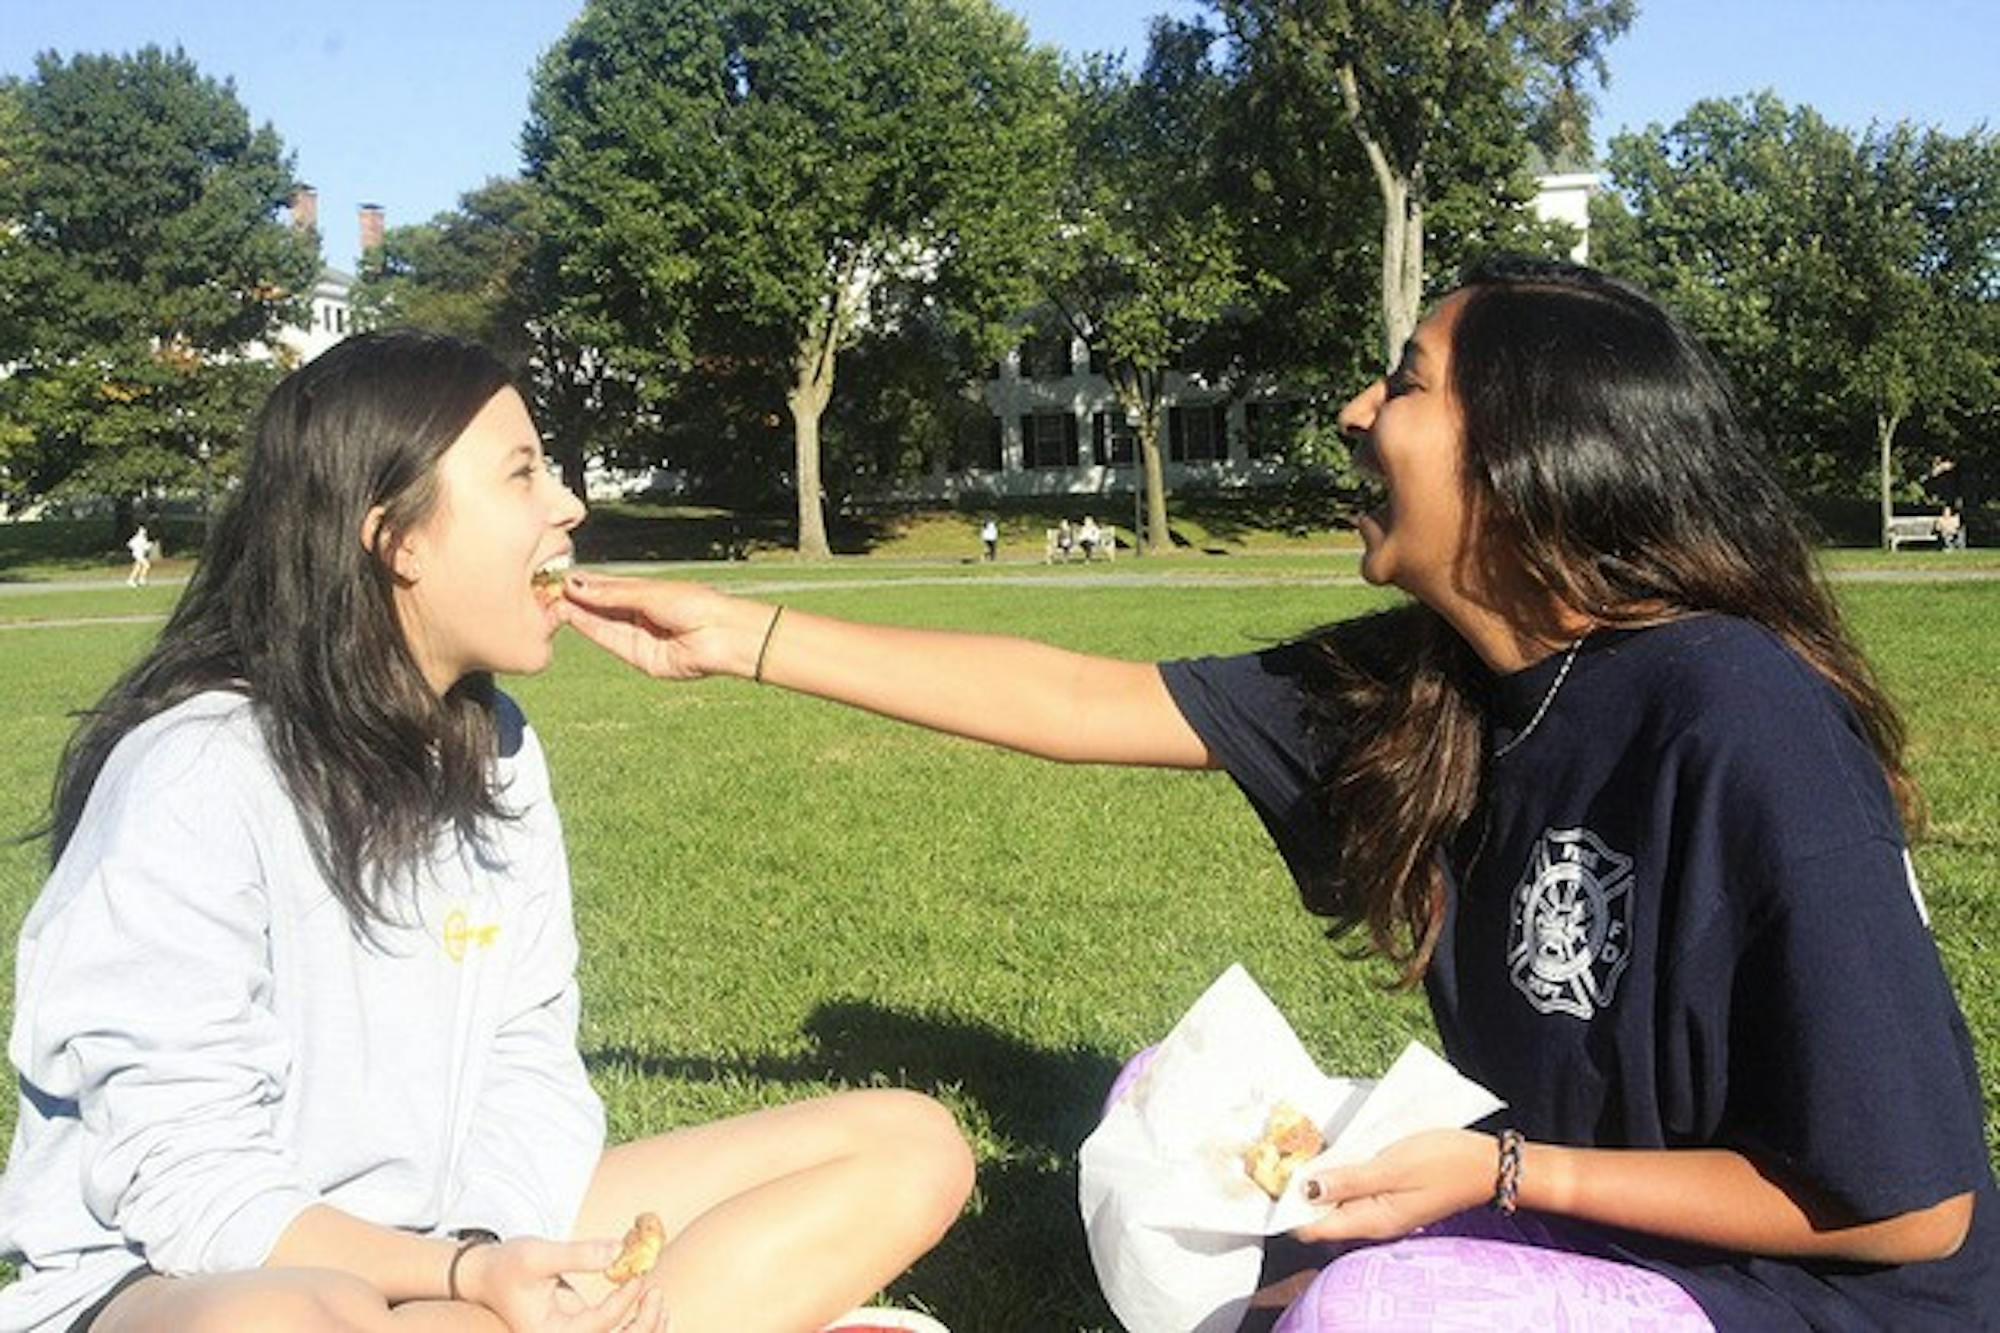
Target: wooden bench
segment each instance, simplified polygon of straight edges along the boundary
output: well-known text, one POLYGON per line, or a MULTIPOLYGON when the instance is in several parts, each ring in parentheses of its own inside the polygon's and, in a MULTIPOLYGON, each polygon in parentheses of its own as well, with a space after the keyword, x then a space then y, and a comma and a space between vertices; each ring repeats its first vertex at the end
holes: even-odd
MULTIPOLYGON (((1072 529, 1072 545, 1067 556, 1058 547, 1058 528, 1045 529, 1044 564, 1050 564, 1069 559, 1084 558, 1083 546, 1079 537, 1072 529)), ((1117 545, 1117 529, 1110 525, 1100 525, 1097 553, 1108 561, 1115 560, 1117 545)))
POLYGON ((1887 540, 1891 551, 1897 551, 1905 542, 1942 542, 1936 529, 1938 514, 1905 514, 1892 516, 1888 521, 1887 540))

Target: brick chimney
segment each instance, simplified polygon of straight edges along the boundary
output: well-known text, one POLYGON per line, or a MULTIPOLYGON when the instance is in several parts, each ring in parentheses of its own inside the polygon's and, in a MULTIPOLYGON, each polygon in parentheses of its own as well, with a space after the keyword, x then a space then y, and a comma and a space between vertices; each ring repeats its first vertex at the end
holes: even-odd
POLYGON ((382 244, 385 226, 385 214, 381 205, 365 202, 359 208, 360 249, 363 255, 369 254, 382 244))
POLYGON ((308 184, 300 183, 293 192, 289 207, 292 225, 301 231, 312 231, 317 229, 317 190, 308 184))

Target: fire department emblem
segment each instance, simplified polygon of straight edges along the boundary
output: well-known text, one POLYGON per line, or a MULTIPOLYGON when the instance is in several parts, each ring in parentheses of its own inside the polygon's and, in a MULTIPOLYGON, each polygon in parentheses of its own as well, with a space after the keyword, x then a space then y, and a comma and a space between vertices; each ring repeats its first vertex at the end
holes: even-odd
POLYGON ((1513 983, 1536 1009, 1544 1013, 1564 1013, 1587 1020, 1611 1004, 1616 986, 1629 961, 1631 904, 1629 894, 1632 859, 1611 849, 1588 829, 1546 830, 1538 841, 1525 876, 1514 892, 1508 939, 1508 965, 1513 983))

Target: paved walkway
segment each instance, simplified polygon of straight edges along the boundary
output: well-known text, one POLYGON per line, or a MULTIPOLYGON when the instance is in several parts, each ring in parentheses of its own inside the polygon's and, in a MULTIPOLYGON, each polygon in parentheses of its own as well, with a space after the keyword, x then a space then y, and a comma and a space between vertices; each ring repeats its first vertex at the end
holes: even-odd
MULTIPOLYGON (((1163 587, 1192 588, 1237 587, 1363 587, 1366 581, 1353 574, 1222 573, 1179 569, 1155 571, 1101 569, 1038 573, 961 573, 915 574, 904 577, 785 577, 774 572, 771 578, 732 580, 719 586, 731 593, 758 596, 824 590, 890 589, 916 587, 1089 587, 1112 588, 1163 587)), ((2000 580, 2000 568, 1842 568, 1828 571, 1829 580, 1838 583, 1896 583, 1989 582, 2000 580)), ((0 630, 51 629, 164 621, 165 612, 0 621, 0 630)), ((0 598, 27 593, 66 591, 114 591, 120 583, 106 580, 61 580, 44 582, 0 583, 0 598)), ((635 563, 592 566, 613 573, 640 574, 671 572, 699 576, 701 566, 635 563)), ((176 587, 186 580, 160 580, 148 586, 176 587)), ((905 565, 878 568, 912 568, 905 565)))

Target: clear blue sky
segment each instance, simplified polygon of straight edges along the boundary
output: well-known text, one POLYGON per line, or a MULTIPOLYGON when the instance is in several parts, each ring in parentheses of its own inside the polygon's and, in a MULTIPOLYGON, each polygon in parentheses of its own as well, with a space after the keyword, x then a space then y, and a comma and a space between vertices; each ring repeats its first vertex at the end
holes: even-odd
MULTIPOLYGON (((357 251, 355 212, 363 201, 384 205, 392 225, 426 219, 490 176, 515 171, 531 67, 582 7, 574 0, 0 0, 0 74, 26 75, 37 51, 127 51, 149 43, 183 46, 207 74, 231 78, 255 121, 272 123, 296 156, 297 173, 318 188, 326 257, 351 268, 357 251)), ((1640 0, 1641 17, 1610 52, 1611 86, 1601 97, 1600 132, 1673 120, 1694 100, 1771 88, 1789 102, 1811 104, 1835 122, 1853 127, 1907 118, 1958 132, 2000 118, 1992 54, 2000 51, 2000 3, 1995 0, 1640 0)), ((1072 50, 1142 50, 1149 15, 1203 13, 1195 0, 1002 0, 1027 18, 1033 37, 1072 50)))

